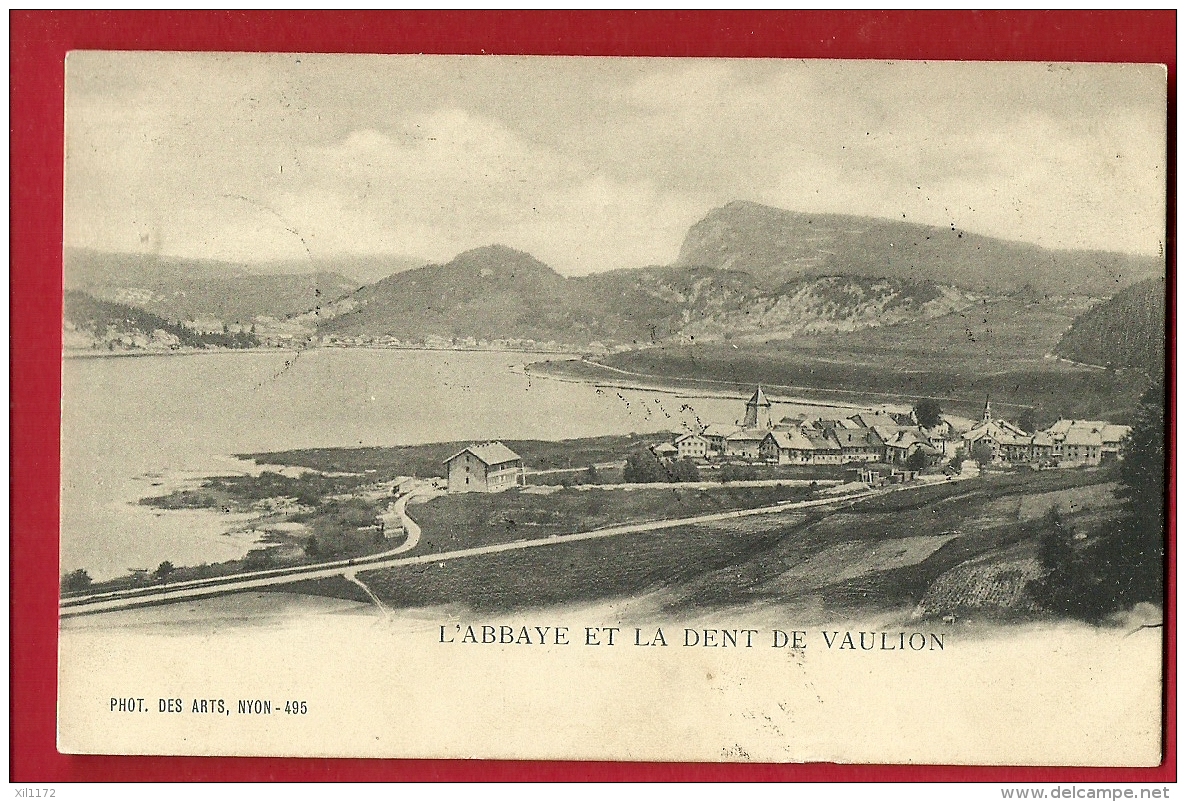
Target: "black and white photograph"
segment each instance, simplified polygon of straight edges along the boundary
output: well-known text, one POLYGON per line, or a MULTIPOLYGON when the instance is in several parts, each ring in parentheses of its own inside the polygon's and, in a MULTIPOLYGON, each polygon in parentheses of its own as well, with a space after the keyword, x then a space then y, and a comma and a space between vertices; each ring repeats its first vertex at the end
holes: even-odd
POLYGON ((62 753, 1148 767, 1161 762, 1166 530, 1167 72, 1161 65, 1124 64, 72 51, 66 61, 58 745, 62 753))

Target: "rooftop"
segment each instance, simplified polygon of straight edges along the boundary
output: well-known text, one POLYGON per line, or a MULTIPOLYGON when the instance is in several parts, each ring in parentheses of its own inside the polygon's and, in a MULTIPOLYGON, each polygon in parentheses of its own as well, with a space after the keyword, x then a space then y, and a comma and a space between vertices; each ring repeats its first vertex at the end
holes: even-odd
POLYGON ((444 461, 446 464, 467 451, 480 461, 489 466, 520 460, 520 456, 500 442, 488 442, 480 444, 472 444, 444 461))
POLYGON ((747 403, 747 406, 772 406, 771 402, 765 396, 760 385, 759 384, 756 390, 747 403))

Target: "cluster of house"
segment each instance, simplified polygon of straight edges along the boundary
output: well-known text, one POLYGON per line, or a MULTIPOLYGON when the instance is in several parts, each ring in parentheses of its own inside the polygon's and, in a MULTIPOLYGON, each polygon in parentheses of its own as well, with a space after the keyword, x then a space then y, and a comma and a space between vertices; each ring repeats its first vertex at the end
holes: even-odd
POLYGON ((967 452, 971 454, 976 445, 983 444, 991 448, 994 462, 1010 464, 1031 464, 1065 466, 1098 465, 1108 460, 1122 457, 1125 442, 1131 433, 1131 427, 1099 421, 1061 419, 1045 430, 1032 434, 1005 420, 992 418, 990 405, 987 401, 982 420, 961 436, 967 452))
POLYGON ((890 407, 854 415, 805 419, 784 417, 775 424, 771 414, 772 404, 759 386, 746 404, 745 418, 732 425, 710 424, 698 432, 688 432, 652 449, 661 460, 762 462, 783 465, 836 465, 852 463, 881 463, 922 467, 952 458, 962 449, 968 456, 979 443, 992 449, 992 462, 1006 464, 1094 465, 1120 455, 1130 428, 1099 421, 1061 420, 1043 432, 1029 434, 1010 422, 993 418, 987 402, 982 420, 963 432, 945 417, 932 427, 920 426, 912 410, 890 407))
POLYGON ((661 444, 653 449, 659 459, 680 459, 761 462, 788 465, 837 465, 857 462, 903 464, 920 451, 929 463, 954 453, 952 427, 946 420, 929 429, 919 425, 909 412, 886 409, 854 415, 805 419, 784 417, 775 424, 771 414, 772 405, 760 385, 747 402, 744 418, 733 425, 711 423, 701 431, 684 433, 669 444, 661 444))
MULTIPOLYGON (((920 425, 911 410, 889 406, 844 417, 787 418, 773 423, 770 403, 760 385, 746 404, 745 418, 733 425, 713 424, 652 447, 653 454, 663 462, 679 459, 797 465, 839 465, 857 463, 862 481, 909 476, 916 470, 954 457, 961 452, 969 457, 990 448, 992 462, 999 465, 1090 466, 1121 457, 1131 427, 1096 421, 1061 419, 1044 431, 1030 434, 1007 420, 992 417, 991 404, 986 402, 982 419, 962 432, 946 417, 930 428, 920 425)), ((449 492, 497 492, 526 484, 522 458, 499 441, 470 445, 444 461, 449 492)))
POLYGON ((318 342, 325 347, 371 347, 446 350, 495 350, 540 351, 554 353, 606 354, 622 350, 628 350, 628 346, 616 346, 612 348, 601 342, 595 341, 582 346, 554 341, 539 341, 528 338, 500 338, 492 339, 469 337, 452 338, 433 335, 416 338, 401 339, 391 335, 323 335, 318 342))

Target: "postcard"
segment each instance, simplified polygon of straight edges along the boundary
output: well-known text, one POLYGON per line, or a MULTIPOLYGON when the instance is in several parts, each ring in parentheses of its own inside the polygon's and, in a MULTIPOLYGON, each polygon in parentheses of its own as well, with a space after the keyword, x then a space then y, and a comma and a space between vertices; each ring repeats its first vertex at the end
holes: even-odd
POLYGON ((81 754, 1118 766, 1155 766, 1162 760, 1165 581, 1167 74, 1162 65, 130 52, 74 51, 67 57, 58 749, 81 754))

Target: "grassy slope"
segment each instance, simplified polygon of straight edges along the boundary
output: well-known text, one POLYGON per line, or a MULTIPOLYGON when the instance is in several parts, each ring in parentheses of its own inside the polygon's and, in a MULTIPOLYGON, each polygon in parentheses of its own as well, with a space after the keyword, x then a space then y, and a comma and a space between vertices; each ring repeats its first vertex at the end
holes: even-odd
MULTIPOLYGON (((994 554, 1036 537, 1049 495, 1061 490, 1072 490, 1080 508, 1064 517, 1071 527, 1100 524, 1098 512, 1083 504, 1094 488, 1112 480, 1109 472, 1054 471, 1035 474, 1024 471, 859 502, 835 515, 813 515, 775 547, 725 571, 713 573, 681 589, 669 606, 675 609, 705 604, 728 605, 781 601, 796 595, 816 596, 831 610, 898 609, 916 604, 935 580, 965 560, 994 554), (883 567, 849 578, 842 577, 843 560, 823 571, 818 556, 830 548, 855 561, 880 544, 891 540, 898 548, 903 539, 943 535, 949 539, 920 561, 897 567, 883 567), (810 560, 817 560, 815 572, 788 582, 784 575, 810 560), (1023 504, 1029 498, 1038 503, 1023 504)), ((884 562, 885 554, 880 554, 875 562, 884 562)))
POLYGON ((674 611, 792 600, 771 583, 797 562, 837 544, 866 544, 949 531, 960 535, 916 566, 879 572, 838 583, 822 574, 803 592, 819 596, 832 608, 897 608, 917 601, 932 581, 958 562, 1031 537, 1030 523, 1018 522, 1012 501, 1020 502, 1022 495, 1103 483, 1111 478, 1106 472, 1065 471, 1034 474, 1027 472, 950 484, 862 502, 836 514, 796 512, 539 548, 430 565, 373 571, 359 575, 382 600, 400 608, 458 603, 476 611, 498 612, 561 603, 587 602, 659 590, 667 590, 668 606, 674 611))
POLYGON ((421 544, 416 553, 441 552, 489 544, 543 538, 550 535, 582 532, 613 525, 684 517, 720 511, 761 507, 785 501, 806 499, 809 493, 804 487, 730 487, 703 489, 676 488, 626 490, 570 489, 547 495, 528 494, 515 491, 499 494, 468 494, 439 497, 408 510, 423 528, 421 544))

